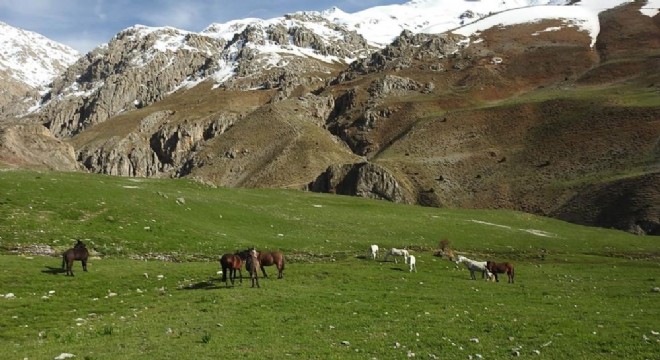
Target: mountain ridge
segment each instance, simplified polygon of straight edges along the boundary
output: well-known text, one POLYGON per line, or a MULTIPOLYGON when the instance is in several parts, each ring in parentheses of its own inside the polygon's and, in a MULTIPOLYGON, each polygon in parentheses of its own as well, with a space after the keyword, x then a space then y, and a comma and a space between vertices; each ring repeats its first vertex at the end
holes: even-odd
MULTIPOLYGON (((611 226, 638 233, 658 234, 658 200, 651 190, 656 180, 658 153, 653 144, 659 105, 649 98, 657 89, 658 17, 642 13, 642 3, 610 1, 620 5, 598 15, 598 28, 588 21, 575 22, 575 14, 528 22, 502 20, 530 7, 490 14, 471 22, 472 31, 432 34, 403 29, 391 43, 379 47, 348 24, 334 24, 319 13, 302 12, 267 21, 251 19, 210 26, 198 34, 171 28, 131 27, 117 34, 108 44, 86 54, 53 82, 38 111, 16 121, 45 125, 56 138, 63 170, 82 165, 87 171, 126 176, 184 176, 215 185, 241 187, 283 187, 379 198, 431 206, 509 208, 600 226, 611 226), (613 214, 611 207, 603 205, 602 191, 638 191, 624 213, 613 214), (621 94, 637 105, 626 105, 621 94), (624 117, 635 123, 634 128, 626 124, 624 117), (634 50, 626 41, 636 39, 634 50), (491 25, 479 27, 480 19, 491 25)), ((31 150, 15 148, 0 152, 0 163, 35 165, 31 150)), ((436 6, 444 1, 410 1, 415 6, 436 6)), ((34 140, 52 144, 53 136, 39 135, 34 140)), ((324 13, 340 18, 338 9, 324 13)), ((520 0, 509 5, 539 3, 520 0)), ((591 11, 579 17, 593 20, 591 11)))

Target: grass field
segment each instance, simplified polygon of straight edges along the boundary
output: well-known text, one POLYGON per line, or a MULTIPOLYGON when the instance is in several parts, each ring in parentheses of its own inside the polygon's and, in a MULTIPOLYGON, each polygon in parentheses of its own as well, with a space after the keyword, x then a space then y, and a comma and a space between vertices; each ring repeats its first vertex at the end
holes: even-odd
POLYGON ((4 359, 52 359, 66 352, 80 359, 281 358, 310 359, 405 359, 504 359, 516 356, 549 359, 655 359, 660 353, 659 277, 659 238, 634 236, 618 231, 584 227, 518 212, 425 208, 347 197, 279 190, 214 188, 183 180, 130 179, 87 174, 5 171, 0 172, 0 335, 4 359), (288 257, 284 279, 261 279, 261 289, 250 288, 248 280, 227 289, 217 273, 219 255, 248 247, 283 250, 288 257), (516 266, 516 284, 469 281, 469 271, 433 254, 441 239, 448 239, 453 249, 472 258, 513 261, 516 266), (75 277, 64 277, 58 255, 77 240, 82 239, 95 253, 86 274, 78 262, 74 266, 75 277), (371 243, 386 247, 408 247, 417 258, 418 273, 410 273, 404 264, 364 258, 371 243), (53 256, 35 254, 37 249, 51 249, 53 256))

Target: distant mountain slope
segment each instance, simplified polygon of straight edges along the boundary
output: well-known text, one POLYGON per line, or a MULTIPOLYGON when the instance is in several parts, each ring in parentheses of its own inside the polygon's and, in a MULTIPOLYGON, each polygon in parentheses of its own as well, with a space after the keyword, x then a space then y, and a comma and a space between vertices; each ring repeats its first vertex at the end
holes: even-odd
POLYGON ((69 47, 46 38, 39 34, 14 27, 0 21, 0 110, 0 120, 4 117, 10 117, 24 113, 31 107, 38 103, 39 91, 41 91, 78 59, 79 53, 69 47))
MULTIPOLYGON (((34 146, 5 148, 13 164, 68 169, 80 165, 93 172, 124 176, 189 177, 220 186, 247 187, 282 187, 363 196, 431 206, 509 208, 595 225, 651 234, 660 232, 657 185, 660 103, 658 99, 660 16, 648 10, 658 2, 598 1, 470 1, 420 0, 401 5, 373 8, 354 16, 334 9, 324 12, 301 12, 269 20, 247 19, 212 25, 198 34, 171 28, 135 26, 118 33, 109 43, 85 55, 58 77, 40 101, 40 108, 19 121, 42 123, 60 140, 53 148, 61 162, 39 163, 34 146), (635 198, 615 213, 612 209, 630 194, 635 198), (613 203, 606 194, 620 194, 613 203)), ((38 144, 56 144, 33 129, 38 144)), ((11 139, 25 139, 13 127, 11 139)))
POLYGON ((0 71, 17 81, 21 82, 33 88, 38 88, 47 85, 80 57, 78 52, 67 46, 46 38, 39 34, 13 27, 0 21, 0 71))

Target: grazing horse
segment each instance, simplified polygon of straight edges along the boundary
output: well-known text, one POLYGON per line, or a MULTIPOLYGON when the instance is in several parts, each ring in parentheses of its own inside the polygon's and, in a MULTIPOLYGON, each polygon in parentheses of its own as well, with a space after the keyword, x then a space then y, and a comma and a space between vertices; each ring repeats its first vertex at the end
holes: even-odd
POLYGON ((464 263, 466 267, 470 272, 471 279, 476 280, 475 272, 481 272, 482 276, 482 279, 486 277, 488 271, 487 267, 487 261, 478 261, 472 260, 464 256, 460 255, 456 259, 456 264, 464 263))
POLYGON ((62 269, 66 269, 66 275, 74 276, 72 269, 73 263, 76 259, 82 262, 83 270, 87 273, 87 262, 89 255, 89 253, 85 245, 82 241, 78 240, 74 247, 67 250, 63 253, 62 258, 62 269))
POLYGON ((486 267, 494 276, 496 282, 500 282, 499 281, 497 273, 506 273, 508 276, 508 283, 514 283, 514 268, 513 264, 508 262, 500 263, 496 263, 491 261, 487 261, 486 267))
POLYGON ((225 282, 227 287, 229 287, 229 283, 227 281, 227 272, 229 275, 229 279, 233 287, 234 281, 236 277, 236 271, 238 271, 240 277, 238 278, 242 284, 242 276, 241 269, 243 260, 241 258, 237 253, 235 254, 227 253, 221 256, 220 263, 222 271, 222 281, 225 282))
POLYGON ((410 270, 408 271, 411 272, 414 270, 416 272, 417 272, 416 265, 416 260, 415 256, 411 255, 409 255, 408 261, 410 270))
POLYGON ((260 287, 258 279, 258 268, 260 267, 260 263, 258 257, 256 249, 249 249, 246 261, 246 267, 250 275, 251 283, 251 287, 255 287, 255 283, 258 288, 260 287))
POLYGON ((385 256, 384 261, 387 261, 388 256, 394 256, 394 259, 395 263, 398 263, 396 255, 397 256, 403 256, 404 258, 404 263, 408 263, 409 254, 408 250, 405 249, 391 248, 385 256))
MULTIPOLYGON (((278 279, 282 279, 285 266, 285 259, 283 253, 279 251, 265 252, 260 252, 256 251, 260 265, 261 270, 264 278, 268 277, 264 267, 269 266, 275 265, 278 271, 278 279)), ((244 259, 247 259, 249 256, 250 249, 237 253, 244 259)))
POLYGON ((371 244, 369 251, 370 251, 369 253, 370 257, 374 260, 378 257, 377 256, 379 249, 378 245, 374 245, 376 244, 372 245, 371 244))

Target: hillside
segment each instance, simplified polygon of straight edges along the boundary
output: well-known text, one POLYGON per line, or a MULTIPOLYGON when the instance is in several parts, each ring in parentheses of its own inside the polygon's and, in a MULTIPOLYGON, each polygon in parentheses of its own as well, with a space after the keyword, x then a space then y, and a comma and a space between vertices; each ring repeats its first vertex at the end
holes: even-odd
POLYGON ((32 136, 32 147, 7 147, 0 151, 0 162, 18 167, 33 166, 70 170, 82 165, 90 172, 139 177, 188 177, 219 186, 289 188, 354 195, 429 206, 460 208, 507 208, 568 220, 576 223, 621 229, 639 234, 660 234, 660 149, 657 142, 660 131, 660 15, 643 13, 645 2, 626 3, 599 13, 590 9, 596 2, 584 1, 574 5, 551 1, 532 7, 528 1, 512 1, 504 8, 489 0, 479 9, 454 9, 434 23, 429 14, 444 2, 425 0, 398 6, 375 8, 360 14, 372 22, 334 9, 321 13, 298 13, 267 21, 255 20, 213 25, 199 35, 170 28, 133 27, 118 34, 109 44, 86 55, 53 82, 38 111, 19 121, 46 125, 52 135, 32 136), (378 24, 398 34, 391 43, 373 36, 378 31, 366 24, 378 24), (29 154, 46 147, 58 161, 46 162, 29 154))

